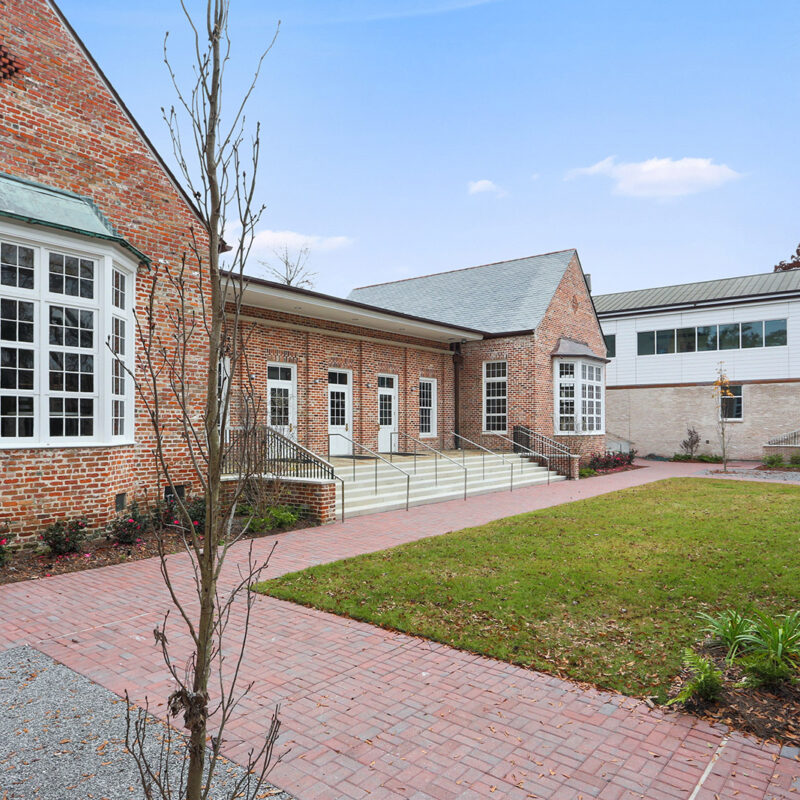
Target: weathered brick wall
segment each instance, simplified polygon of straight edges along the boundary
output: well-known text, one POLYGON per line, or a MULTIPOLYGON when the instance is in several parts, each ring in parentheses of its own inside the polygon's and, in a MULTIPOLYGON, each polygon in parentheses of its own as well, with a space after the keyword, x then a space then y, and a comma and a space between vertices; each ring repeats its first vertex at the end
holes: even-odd
MULTIPOLYGON (((266 485, 266 490, 275 496, 279 504, 283 505, 303 508, 307 511, 311 519, 320 524, 326 524, 336 520, 335 482, 308 482, 280 480, 262 480, 266 485)), ((223 501, 227 496, 229 504, 235 485, 230 481, 223 484, 223 501)))
MULTIPOLYGON (((176 266, 187 249, 192 226, 202 238, 196 217, 63 24, 45 0, 0 0, 0 39, 24 67, 10 79, 0 82, 0 171, 90 197, 121 235, 154 260, 165 259, 176 266)), ((2 514, 12 520, 11 531, 25 537, 56 517, 86 513, 96 525, 113 515, 113 497, 119 492, 160 496, 163 489, 153 465, 153 430, 137 401, 136 446, 106 448, 20 449, 0 451, 4 478, 0 491, 2 514)), ((179 433, 176 406, 165 383, 163 437, 178 483, 192 484, 192 476, 179 433)), ((201 408, 205 381, 204 343, 199 332, 190 350, 187 366, 187 383, 192 407, 201 408)), ((160 326, 165 324, 167 306, 176 302, 162 281, 158 289, 156 307, 160 326)), ((140 269, 137 281, 137 306, 144 309, 149 289, 148 275, 140 269)), ((189 301, 197 305, 196 274, 189 270, 189 301)))
POLYGON ((585 456, 605 449, 605 436, 564 436, 555 434, 553 411, 553 375, 552 352, 556 349, 560 336, 587 344, 597 356, 605 357, 605 346, 578 260, 574 258, 567 269, 544 317, 535 333, 466 343, 463 347, 464 361, 460 376, 462 434, 493 450, 511 446, 498 437, 482 433, 482 370, 484 361, 503 360, 508 361, 508 438, 515 425, 524 425, 546 436, 555 438, 585 456))
MULTIPOLYGON (((611 388, 607 390, 607 429, 632 441, 639 455, 652 454, 670 456, 681 451, 680 442, 686 438, 689 426, 695 428, 701 438, 700 453, 720 454, 720 441, 718 427, 718 402, 712 384, 663 387, 611 388)), ((728 423, 729 455, 734 458, 761 459, 763 446, 768 440, 797 428, 800 417, 800 390, 797 382, 777 383, 752 383, 743 383, 743 421, 728 423)))
MULTIPOLYGON (((328 449, 328 369, 352 370, 353 439, 374 450, 378 447, 378 374, 396 375, 398 386, 398 428, 415 438, 419 438, 419 378, 436 378, 438 387, 437 422, 437 437, 423 440, 437 448, 453 446, 448 433, 453 430, 453 361, 448 346, 440 343, 245 306, 240 322, 241 336, 246 345, 242 368, 250 379, 246 382, 255 396, 265 420, 267 411, 267 366, 270 361, 297 365, 298 442, 324 457, 328 449), (272 321, 281 322, 280 326, 268 324, 272 321), (338 334, 359 338, 342 338, 338 334)), ((410 445, 401 436, 400 449, 410 445)), ((242 386, 241 373, 236 384, 242 386)))

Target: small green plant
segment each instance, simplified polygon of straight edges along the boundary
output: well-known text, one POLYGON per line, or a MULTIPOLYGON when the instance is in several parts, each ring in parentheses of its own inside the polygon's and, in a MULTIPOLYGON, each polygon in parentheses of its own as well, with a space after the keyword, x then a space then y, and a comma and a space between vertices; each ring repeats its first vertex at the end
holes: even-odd
POLYGON ((724 646, 728 648, 726 659, 731 662, 737 655, 742 644, 742 636, 752 629, 752 621, 746 618, 736 610, 730 609, 714 616, 701 612, 697 616, 706 623, 702 631, 710 635, 714 645, 724 646))
POLYGON ((800 610, 776 619, 759 612, 750 628, 739 637, 740 647, 749 655, 771 661, 778 665, 785 664, 795 671, 800 663, 800 610))
POLYGON ((693 456, 687 453, 675 453, 670 460, 675 462, 692 461, 693 456))
POLYGON ((286 506, 277 506, 267 509, 265 514, 261 516, 256 515, 251 518, 250 523, 250 530, 255 533, 263 533, 278 529, 278 530, 287 528, 295 524, 299 520, 300 515, 296 510, 286 506))
POLYGON ((58 556, 78 552, 89 531, 88 522, 84 517, 68 520, 59 520, 46 527, 40 538, 48 547, 53 555, 58 556))
POLYGON ((765 466, 774 468, 782 466, 784 463, 783 455, 779 454, 771 454, 763 457, 762 462, 765 466))
POLYGON ((122 545, 131 545, 137 542, 150 528, 152 524, 152 514, 143 512, 136 501, 130 503, 126 511, 111 522, 108 530, 115 542, 122 545))
POLYGON ((791 454, 789 459, 789 463, 794 466, 800 466, 800 452, 795 452, 791 454))
POLYGON ((701 454, 696 456, 696 460, 705 463, 723 463, 723 457, 719 455, 707 454, 701 454))
POLYGON ((720 695, 723 684, 722 673, 711 660, 696 653, 690 648, 685 648, 683 659, 684 667, 692 671, 692 676, 680 692, 665 705, 672 705, 678 703, 684 703, 697 698, 709 702, 715 701, 720 695))
POLYGON ((583 467, 585 468, 580 468, 579 473, 579 477, 581 479, 595 476, 599 473, 594 469, 587 467, 583 467))
POLYGON ((745 676, 744 685, 774 689, 778 688, 782 685, 793 680, 796 671, 789 663, 776 661, 771 658, 760 655, 752 655, 741 658, 741 665, 745 676))

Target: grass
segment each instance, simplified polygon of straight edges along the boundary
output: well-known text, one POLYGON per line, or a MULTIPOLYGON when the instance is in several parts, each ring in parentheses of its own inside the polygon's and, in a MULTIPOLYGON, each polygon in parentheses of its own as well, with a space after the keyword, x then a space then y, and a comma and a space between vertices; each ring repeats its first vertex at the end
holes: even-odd
POLYGON ((800 488, 781 485, 701 479, 673 479, 531 513, 298 572, 259 584, 257 591, 515 663, 639 696, 664 697, 673 677, 680 671, 683 649, 701 637, 697 612, 736 608, 746 614, 757 609, 780 614, 798 607, 800 584, 800 488))

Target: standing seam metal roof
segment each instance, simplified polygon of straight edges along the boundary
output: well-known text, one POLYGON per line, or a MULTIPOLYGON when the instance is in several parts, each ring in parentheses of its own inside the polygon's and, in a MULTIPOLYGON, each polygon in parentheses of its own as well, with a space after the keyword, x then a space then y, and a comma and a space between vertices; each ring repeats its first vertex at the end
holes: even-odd
POLYGON ((603 314, 676 305, 693 304, 794 291, 800 291, 800 270, 782 272, 774 272, 692 283, 593 296, 597 314, 603 314))
POLYGON ((570 262, 577 254, 574 249, 562 251, 357 288, 349 294, 348 299, 394 311, 432 319, 444 323, 478 329, 490 333, 498 333, 534 329, 539 325, 570 262))

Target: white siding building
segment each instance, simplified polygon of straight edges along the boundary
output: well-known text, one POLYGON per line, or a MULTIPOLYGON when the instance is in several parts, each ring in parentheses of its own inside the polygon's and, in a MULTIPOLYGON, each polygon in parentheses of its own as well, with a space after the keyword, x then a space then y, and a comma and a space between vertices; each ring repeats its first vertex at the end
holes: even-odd
POLYGON ((607 367, 607 430, 609 435, 629 440, 640 453, 670 456, 678 451, 689 427, 695 428, 701 437, 700 453, 720 453, 718 422, 722 413, 729 422, 730 455, 742 458, 761 458, 763 445, 771 438, 800 428, 800 270, 596 296, 595 302, 611 360, 607 367), (729 379, 734 397, 720 402, 713 388, 721 368, 729 379))

